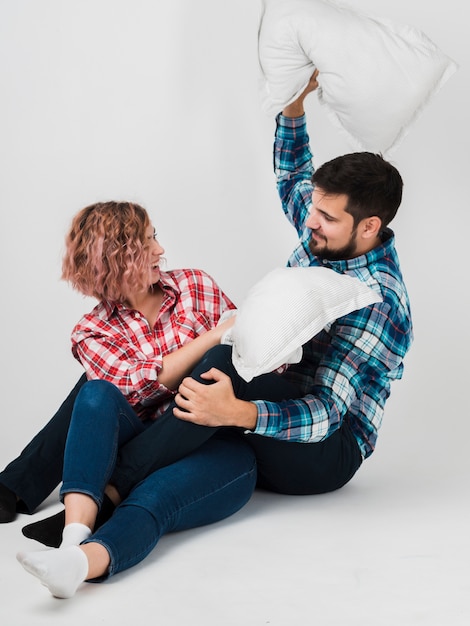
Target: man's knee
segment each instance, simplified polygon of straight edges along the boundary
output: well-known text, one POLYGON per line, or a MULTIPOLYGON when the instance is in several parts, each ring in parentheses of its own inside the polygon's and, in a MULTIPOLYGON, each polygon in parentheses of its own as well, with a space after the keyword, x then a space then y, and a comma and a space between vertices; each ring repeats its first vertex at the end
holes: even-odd
MULTIPOLYGON (((232 350, 231 346, 219 344, 208 350, 193 371, 191 376, 199 380, 200 375, 205 372, 206 372, 212 368, 215 368, 229 375, 231 374, 233 368, 232 359, 232 350)), ((205 384, 211 384, 206 380, 202 379, 199 381, 205 384)))

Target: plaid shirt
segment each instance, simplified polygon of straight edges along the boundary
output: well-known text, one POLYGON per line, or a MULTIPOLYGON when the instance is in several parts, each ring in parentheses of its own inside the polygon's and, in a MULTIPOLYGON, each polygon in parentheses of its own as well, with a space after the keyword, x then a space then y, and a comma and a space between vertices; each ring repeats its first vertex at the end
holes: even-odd
POLYGON ((304 398, 277 403, 257 401, 258 419, 255 433, 280 439, 302 442, 317 442, 325 439, 337 430, 346 418, 349 423, 365 459, 373 452, 383 415, 384 405, 390 393, 391 380, 402 378, 403 359, 412 342, 412 326, 408 297, 399 267, 393 232, 388 229, 384 233, 382 245, 364 255, 348 260, 332 261, 322 260, 312 254, 308 246, 311 231, 304 226, 312 201, 312 182, 313 168, 305 117, 291 119, 280 115, 278 119, 274 149, 274 164, 278 182, 278 189, 285 214, 297 231, 300 242, 288 261, 289 266, 325 266, 360 279, 380 294, 383 302, 355 311, 335 321, 304 345, 303 359, 300 363, 289 368, 285 375, 300 387, 304 398))
POLYGON ((139 312, 119 303, 105 301, 101 302, 77 324, 72 333, 72 353, 84 366, 88 379, 106 379, 119 388, 142 419, 158 417, 168 405, 175 393, 158 382, 158 377, 164 356, 177 349, 217 325, 220 317, 224 311, 235 307, 210 276, 200 270, 182 269, 161 273, 160 284, 164 293, 162 304, 155 327, 151 328, 146 319, 139 312))

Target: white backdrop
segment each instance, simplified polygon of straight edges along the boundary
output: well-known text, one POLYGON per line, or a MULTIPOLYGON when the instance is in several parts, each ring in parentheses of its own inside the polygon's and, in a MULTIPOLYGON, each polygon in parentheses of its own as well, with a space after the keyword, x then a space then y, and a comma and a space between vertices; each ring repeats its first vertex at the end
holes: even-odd
MULTIPOLYGON (((0 0, 0 176, 2 296, 1 314, 2 344, 0 467, 13 457, 54 411, 82 371, 70 354, 69 333, 77 319, 94 304, 75 293, 59 279, 64 235, 73 214, 84 205, 103 199, 128 199, 140 202, 149 210, 167 254, 168 267, 197 266, 209 271, 237 303, 252 283, 273 267, 284 264, 296 238, 282 214, 272 175, 272 138, 275 124, 262 113, 258 93, 257 37, 259 0, 171 0, 0 0)), ((464 467, 465 435, 470 434, 466 396, 469 348, 467 247, 469 225, 467 201, 470 92, 468 68, 470 54, 464 16, 465 0, 393 0, 349 0, 349 5, 419 27, 461 66, 428 106, 392 158, 405 179, 405 197, 393 226, 413 307, 416 338, 402 383, 395 383, 379 442, 380 460, 370 460, 385 472, 418 464, 437 475, 464 467)), ((312 96, 307 109, 316 165, 351 149, 312 96)))

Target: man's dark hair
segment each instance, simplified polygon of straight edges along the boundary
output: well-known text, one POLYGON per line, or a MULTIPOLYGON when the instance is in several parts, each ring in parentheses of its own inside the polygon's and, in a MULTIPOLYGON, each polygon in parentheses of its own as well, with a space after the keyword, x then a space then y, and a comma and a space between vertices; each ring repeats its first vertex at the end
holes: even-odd
POLYGON ((315 186, 327 194, 344 194, 348 196, 349 200, 346 211, 352 215, 356 226, 362 219, 373 216, 378 216, 382 222, 382 228, 386 227, 394 217, 401 202, 402 196, 403 182, 398 170, 380 155, 368 152, 358 152, 340 156, 325 163, 313 174, 312 181, 315 186))

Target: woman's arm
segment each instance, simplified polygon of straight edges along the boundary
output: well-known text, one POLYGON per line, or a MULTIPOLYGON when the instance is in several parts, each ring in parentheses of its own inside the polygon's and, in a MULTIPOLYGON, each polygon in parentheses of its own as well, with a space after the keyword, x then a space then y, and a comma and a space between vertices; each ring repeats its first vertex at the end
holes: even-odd
POLYGON ((225 331, 232 326, 235 320, 234 315, 214 328, 199 336, 189 343, 183 346, 177 350, 163 357, 162 362, 162 367, 158 375, 158 381, 169 389, 176 390, 183 379, 190 372, 209 349, 220 343, 221 338, 225 331))

